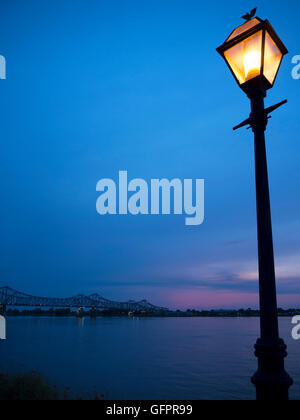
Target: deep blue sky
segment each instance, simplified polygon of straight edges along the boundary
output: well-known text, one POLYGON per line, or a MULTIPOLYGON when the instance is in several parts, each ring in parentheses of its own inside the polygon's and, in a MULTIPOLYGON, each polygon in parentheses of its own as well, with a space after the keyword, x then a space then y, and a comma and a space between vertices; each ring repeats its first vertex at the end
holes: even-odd
POLYGON ((249 114, 249 103, 215 50, 241 21, 242 14, 258 5, 258 16, 269 19, 291 52, 285 59, 275 86, 266 99, 268 106, 286 98, 290 103, 275 113, 268 129, 268 149, 276 256, 281 306, 300 305, 300 223, 299 166, 300 144, 299 100, 300 82, 292 79, 292 56, 300 54, 299 1, 291 0, 286 4, 279 0, 215 2, 178 1, 64 0, 41 1, 37 0, 2 0, 0 8, 0 53, 7 58, 7 81, 0 81, 1 143, 1 283, 29 293, 58 296, 97 292, 114 299, 146 298, 154 303, 174 307, 229 307, 257 305, 257 265, 253 141, 251 132, 244 130, 234 133, 231 128, 249 114), (109 177, 116 179, 119 170, 128 170, 129 178, 206 178, 206 217, 204 225, 192 228, 184 226, 184 216, 131 216, 101 217, 96 212, 96 184, 99 179, 109 177))

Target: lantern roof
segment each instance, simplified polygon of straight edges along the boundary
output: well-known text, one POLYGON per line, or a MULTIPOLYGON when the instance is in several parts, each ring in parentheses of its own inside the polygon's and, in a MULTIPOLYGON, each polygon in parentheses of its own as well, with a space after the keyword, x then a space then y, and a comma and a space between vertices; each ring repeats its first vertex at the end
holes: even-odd
POLYGON ((264 30, 268 32, 271 36, 281 51, 284 55, 288 53, 288 51, 268 20, 264 20, 258 17, 252 19, 237 27, 229 36, 222 45, 216 50, 220 53, 241 40, 250 36, 256 32, 260 30, 264 30))
POLYGON ((236 28, 226 40, 225 42, 228 42, 239 36, 245 32, 249 30, 263 22, 260 18, 256 17, 248 21, 242 25, 236 28))

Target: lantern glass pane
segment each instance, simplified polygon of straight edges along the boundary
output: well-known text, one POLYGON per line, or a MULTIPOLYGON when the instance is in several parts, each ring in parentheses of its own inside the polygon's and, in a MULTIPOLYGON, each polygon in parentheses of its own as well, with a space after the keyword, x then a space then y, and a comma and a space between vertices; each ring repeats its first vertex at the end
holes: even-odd
POLYGON ((261 22, 257 19, 255 18, 238 27, 229 37, 226 41, 227 42, 233 39, 238 36, 247 31, 253 27, 259 24, 261 22))
POLYGON ((262 30, 253 35, 224 52, 225 58, 233 72, 237 78, 240 84, 242 84, 260 75, 262 66, 262 30))
POLYGON ((270 35, 266 31, 265 47, 264 70, 264 75, 271 84, 273 84, 279 68, 281 61, 282 57, 282 53, 273 40, 270 35))

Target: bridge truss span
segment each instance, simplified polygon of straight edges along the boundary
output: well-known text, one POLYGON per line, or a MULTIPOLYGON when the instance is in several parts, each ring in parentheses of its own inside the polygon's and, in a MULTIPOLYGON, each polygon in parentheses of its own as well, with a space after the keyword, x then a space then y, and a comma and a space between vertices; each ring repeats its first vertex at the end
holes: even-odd
POLYGON ((17 291, 9 287, 2 287, 0 290, 0 306, 5 307, 9 306, 20 307, 36 307, 59 308, 75 308, 98 309, 125 310, 128 311, 149 311, 154 312, 163 311, 167 311, 168 309, 153 305, 146 300, 138 301, 132 301, 122 302, 112 301, 104 298, 98 294, 94 294, 87 296, 81 294, 68 298, 51 298, 34 296, 17 291))

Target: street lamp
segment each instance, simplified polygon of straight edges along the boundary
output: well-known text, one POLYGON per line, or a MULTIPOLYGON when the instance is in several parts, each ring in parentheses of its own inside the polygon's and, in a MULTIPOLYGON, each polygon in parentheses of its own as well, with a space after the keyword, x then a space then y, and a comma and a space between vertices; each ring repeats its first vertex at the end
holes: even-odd
POLYGON ((266 91, 273 87, 283 57, 288 51, 268 21, 255 17, 246 14, 246 22, 234 30, 222 46, 217 49, 226 62, 241 89, 246 93, 251 102, 251 116, 233 129, 235 130, 248 125, 254 131, 255 153, 256 187, 259 267, 260 313, 261 335, 255 346, 255 354, 258 359, 258 370, 252 378, 252 383, 256 386, 257 400, 289 400, 289 389, 293 382, 284 367, 284 360, 287 355, 285 343, 279 336, 277 300, 271 216, 265 137, 265 133, 270 113, 288 101, 285 101, 265 109, 264 102, 266 91))
POLYGON ((228 65, 241 89, 251 96, 253 91, 261 90, 264 94, 269 89, 273 87, 283 56, 288 52, 284 45, 268 21, 264 21, 256 17, 247 22, 235 29, 222 46, 217 49, 228 65))

